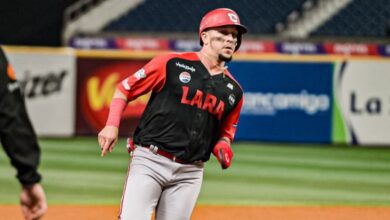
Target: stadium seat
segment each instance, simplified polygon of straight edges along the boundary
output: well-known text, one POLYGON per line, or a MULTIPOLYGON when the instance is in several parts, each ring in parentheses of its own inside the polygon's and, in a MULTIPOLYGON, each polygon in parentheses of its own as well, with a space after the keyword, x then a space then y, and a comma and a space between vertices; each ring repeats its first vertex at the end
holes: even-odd
POLYGON ((347 6, 317 29, 311 36, 324 36, 357 37, 378 37, 382 38, 388 36, 390 17, 390 0, 355 0, 347 6))
POLYGON ((244 0, 236 1, 216 0, 212 1, 202 0, 192 0, 182 1, 178 0, 174 1, 170 0, 146 0, 145 2, 129 12, 124 16, 117 20, 112 22, 104 28, 104 32, 173 32, 196 33, 200 21, 203 15, 208 11, 215 8, 224 7, 232 8, 240 14, 241 22, 247 26, 251 34, 271 34, 275 33, 275 25, 279 22, 285 20, 288 15, 293 11, 299 9, 306 0, 244 0))

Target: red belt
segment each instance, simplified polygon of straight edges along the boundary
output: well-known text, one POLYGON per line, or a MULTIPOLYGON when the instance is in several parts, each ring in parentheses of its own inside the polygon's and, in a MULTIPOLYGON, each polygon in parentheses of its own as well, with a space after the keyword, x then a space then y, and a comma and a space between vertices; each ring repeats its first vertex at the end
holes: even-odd
POLYGON ((158 146, 153 145, 147 146, 137 145, 148 149, 152 152, 156 154, 160 155, 169 159, 175 162, 183 164, 189 164, 189 163, 178 158, 174 155, 165 151, 162 150, 157 147, 158 146))

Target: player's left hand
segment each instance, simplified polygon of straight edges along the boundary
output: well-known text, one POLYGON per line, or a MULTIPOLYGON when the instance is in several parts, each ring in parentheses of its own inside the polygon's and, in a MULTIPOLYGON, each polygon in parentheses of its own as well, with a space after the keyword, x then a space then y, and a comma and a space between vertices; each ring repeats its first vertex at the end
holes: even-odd
POLYGON ((222 169, 226 169, 230 167, 233 156, 233 152, 230 146, 226 141, 222 140, 218 141, 214 148, 213 153, 216 157, 221 166, 222 169))
POLYGON ((40 183, 36 183, 30 186, 23 186, 22 191, 20 194, 20 201, 23 214, 25 219, 28 220, 37 220, 41 218, 45 213, 47 209, 47 204, 46 200, 45 193, 40 183))

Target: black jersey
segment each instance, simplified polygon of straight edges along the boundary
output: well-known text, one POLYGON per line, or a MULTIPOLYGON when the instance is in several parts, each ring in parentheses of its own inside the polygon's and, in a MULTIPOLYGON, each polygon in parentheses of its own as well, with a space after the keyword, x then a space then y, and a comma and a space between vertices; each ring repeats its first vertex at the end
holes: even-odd
POLYGON ((40 181, 41 177, 37 170, 40 154, 40 150, 38 145, 37 138, 27 114, 24 99, 18 83, 15 78, 13 70, 6 58, 0 46, 0 137, 1 143, 7 154, 10 157, 12 165, 17 169, 17 177, 23 185, 29 185, 40 181))
POLYGON ((117 87, 131 100, 152 90, 151 97, 134 134, 134 143, 141 145, 156 145, 163 150, 174 155, 182 160, 189 162, 200 160, 208 161, 214 145, 222 136, 233 140, 243 100, 243 91, 227 70, 220 74, 212 76, 201 62, 196 53, 190 53, 174 54, 159 55, 134 74, 121 82, 117 87))

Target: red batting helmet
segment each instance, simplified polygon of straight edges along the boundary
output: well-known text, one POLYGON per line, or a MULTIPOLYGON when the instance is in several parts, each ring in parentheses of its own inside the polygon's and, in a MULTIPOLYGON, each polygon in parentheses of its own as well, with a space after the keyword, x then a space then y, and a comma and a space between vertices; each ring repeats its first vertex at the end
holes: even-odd
POLYGON ((201 37, 201 33, 210 28, 220 27, 225 26, 232 25, 237 27, 239 32, 238 36, 237 37, 237 45, 235 49, 236 50, 238 50, 240 46, 241 42, 241 35, 247 32, 247 28, 243 25, 240 22, 240 20, 238 14, 234 11, 230 9, 226 8, 218 8, 207 13, 202 19, 200 23, 199 31, 200 43, 203 47, 203 43, 201 37))

